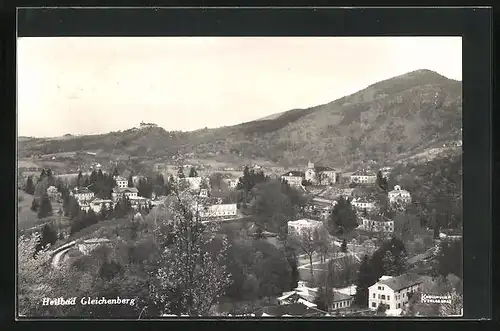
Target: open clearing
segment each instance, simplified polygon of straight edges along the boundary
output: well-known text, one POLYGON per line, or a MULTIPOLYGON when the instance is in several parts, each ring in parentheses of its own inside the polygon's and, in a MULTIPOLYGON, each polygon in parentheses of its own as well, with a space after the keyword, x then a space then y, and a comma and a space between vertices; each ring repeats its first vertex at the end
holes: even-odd
MULTIPOLYGON (((18 215, 17 213, 18 230, 23 230, 31 228, 44 223, 52 219, 54 217, 49 217, 42 219, 38 219, 37 213, 31 210, 31 205, 33 200, 33 196, 28 194, 23 191, 18 189, 18 193, 17 200, 18 202, 17 207, 18 215)), ((54 202, 52 200, 52 207, 54 212, 55 212, 62 207, 60 203, 54 202)))

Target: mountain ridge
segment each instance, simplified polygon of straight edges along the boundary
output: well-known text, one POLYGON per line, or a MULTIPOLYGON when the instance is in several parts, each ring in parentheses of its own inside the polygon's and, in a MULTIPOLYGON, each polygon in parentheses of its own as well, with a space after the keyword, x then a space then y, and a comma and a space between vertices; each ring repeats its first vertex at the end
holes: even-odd
POLYGON ((324 104, 302 109, 294 109, 244 123, 212 129, 201 129, 193 131, 167 131, 160 127, 141 129, 134 128, 122 131, 98 135, 76 136, 63 141, 38 139, 19 142, 20 148, 26 154, 70 151, 100 148, 108 152, 138 156, 170 157, 181 154, 193 154, 200 158, 225 157, 233 160, 264 158, 276 163, 291 164, 311 159, 338 166, 354 159, 391 159, 391 155, 412 151, 460 139, 462 101, 460 81, 452 80, 432 71, 423 69, 414 71, 371 84, 367 88, 324 104))

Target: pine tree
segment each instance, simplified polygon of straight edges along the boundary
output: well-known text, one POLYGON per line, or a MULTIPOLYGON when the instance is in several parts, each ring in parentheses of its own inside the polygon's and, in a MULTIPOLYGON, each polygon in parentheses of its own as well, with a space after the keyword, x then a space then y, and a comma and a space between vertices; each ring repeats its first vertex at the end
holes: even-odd
POLYGON ((331 235, 342 235, 348 233, 357 227, 357 217, 356 213, 349 200, 344 198, 342 196, 337 200, 337 204, 334 206, 329 218, 328 219, 328 230, 331 235))
POLYGON ((46 195, 44 195, 41 200, 37 215, 39 219, 49 216, 52 214, 52 206, 49 197, 46 195))
POLYGON ((35 185, 34 185, 32 176, 29 176, 27 179, 25 188, 25 192, 28 194, 33 195, 35 191, 35 185))
POLYGON ((38 183, 39 182, 45 179, 47 175, 46 176, 46 172, 44 168, 43 170, 42 168, 40 176, 38 179, 38 183))
POLYGON ((198 175, 196 169, 193 167, 192 166, 189 173, 189 177, 197 177, 198 175))
POLYGON ((36 250, 37 252, 43 249, 48 245, 54 245, 56 242, 58 238, 56 231, 50 226, 46 223, 42 229, 40 240, 38 244, 37 243, 37 248, 36 250))
POLYGON ((96 179, 98 180, 96 181, 102 184, 104 183, 102 183, 104 180, 104 175, 102 169, 99 169, 97 173, 96 179))
POLYGON ((328 293, 324 286, 320 285, 317 292, 314 302, 317 306, 317 309, 324 311, 329 311, 329 309, 327 301, 328 293))
POLYGON ((128 187, 134 187, 133 177, 131 173, 128 178, 128 187))
POLYGON ((369 292, 368 288, 374 284, 378 278, 374 277, 371 267, 370 261, 367 255, 364 255, 359 268, 356 281, 356 293, 354 301, 357 305, 361 307, 365 307, 368 303, 368 296, 369 292))
POLYGON ((38 199, 36 198, 35 198, 32 200, 31 209, 33 212, 37 212, 39 207, 38 199))
POLYGON ((115 167, 112 174, 113 177, 119 176, 119 173, 117 167, 115 167))

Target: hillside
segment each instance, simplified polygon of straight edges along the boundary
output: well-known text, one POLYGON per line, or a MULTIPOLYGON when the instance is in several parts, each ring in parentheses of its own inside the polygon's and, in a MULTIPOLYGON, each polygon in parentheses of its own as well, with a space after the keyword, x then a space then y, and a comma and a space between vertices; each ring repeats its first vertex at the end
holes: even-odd
POLYGON ((34 139, 19 141, 19 156, 99 149, 105 153, 143 157, 171 157, 180 154, 191 154, 200 159, 224 156, 236 160, 266 159, 284 166, 303 164, 309 160, 337 167, 342 167, 356 160, 373 160, 381 162, 390 162, 441 146, 445 143, 461 139, 462 115, 461 82, 448 79, 430 70, 419 70, 376 83, 358 92, 326 104, 305 109, 297 109, 269 116, 265 119, 214 129, 205 129, 189 132, 167 132, 161 128, 135 129, 99 135, 74 137, 62 140, 34 139))

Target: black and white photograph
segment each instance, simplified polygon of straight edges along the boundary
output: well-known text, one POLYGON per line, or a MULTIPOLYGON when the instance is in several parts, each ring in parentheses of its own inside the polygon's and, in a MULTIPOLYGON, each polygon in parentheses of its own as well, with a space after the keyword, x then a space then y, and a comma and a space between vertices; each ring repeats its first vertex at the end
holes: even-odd
POLYGON ((463 316, 462 183, 462 38, 458 36, 343 37, 18 37, 17 42, 17 223, 17 316, 26 318, 141 319, 196 317, 255 318, 410 318, 423 317, 446 318, 463 316))

